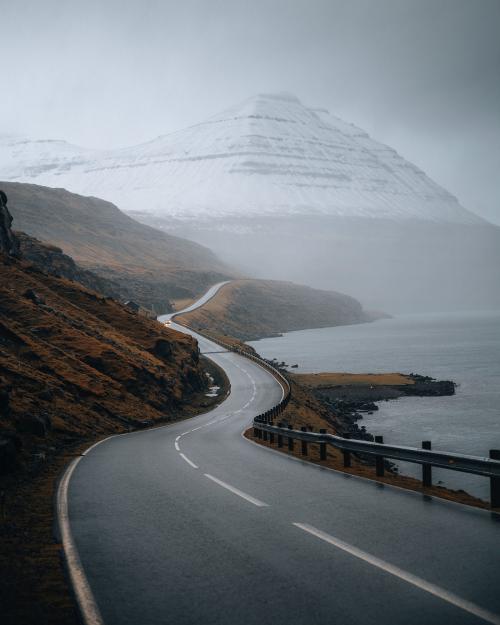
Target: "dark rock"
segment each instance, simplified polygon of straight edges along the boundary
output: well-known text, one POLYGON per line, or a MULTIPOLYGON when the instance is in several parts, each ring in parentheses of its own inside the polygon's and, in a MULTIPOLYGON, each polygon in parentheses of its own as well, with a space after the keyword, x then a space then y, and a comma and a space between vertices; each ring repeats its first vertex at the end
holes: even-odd
POLYGON ((0 418, 8 418, 10 414, 10 394, 12 390, 12 386, 7 384, 3 379, 0 379, 0 418))
POLYGON ((11 256, 19 256, 19 243, 17 238, 12 231, 11 227, 13 219, 7 207, 7 195, 0 189, 0 251, 11 256))
POLYGON ((44 298, 38 294, 32 289, 27 289, 23 294, 25 298, 26 298, 38 305, 42 305, 46 303, 44 298))
POLYGON ((411 373, 410 377, 414 380, 414 385, 408 385, 403 388, 406 395, 427 396, 449 396, 455 394, 456 385, 453 381, 445 380, 438 381, 428 376, 423 376, 411 373))
POLYGON ((160 358, 169 360, 172 355, 172 350, 170 342, 164 339, 158 339, 155 343, 153 350, 154 355, 160 358))
POLYGON ((37 336, 37 337, 46 338, 53 335, 53 329, 50 327, 40 327, 38 328, 31 328, 31 333, 37 336))
POLYGON ((47 421, 44 417, 31 415, 27 415, 20 419, 16 423, 16 430, 21 433, 31 434, 40 437, 45 437, 48 429, 47 421))
MULTIPOLYGON (((115 299, 120 299, 124 293, 117 284, 81 267, 69 256, 56 246, 43 242, 22 232, 16 232, 15 235, 18 240, 23 258, 33 263, 38 268, 45 272, 57 277, 62 277, 79 283, 91 290, 98 292, 115 299)), ((96 299, 101 297, 89 292, 88 296, 96 299)))
POLYGON ((128 300, 124 302, 124 305, 132 311, 138 313, 140 310, 140 305, 134 301, 132 300, 128 300))
POLYGON ((88 355, 83 358, 84 362, 91 367, 102 373, 104 373, 106 368, 103 359, 100 357, 95 357, 88 355))
POLYGON ((44 401, 51 401, 54 397, 54 393, 49 389, 44 389, 44 390, 38 393, 38 398, 44 401))
POLYGON ((14 470, 16 466, 17 462, 17 457, 18 451, 14 442, 11 438, 6 437, 2 435, 0 438, 0 475, 8 473, 14 470))

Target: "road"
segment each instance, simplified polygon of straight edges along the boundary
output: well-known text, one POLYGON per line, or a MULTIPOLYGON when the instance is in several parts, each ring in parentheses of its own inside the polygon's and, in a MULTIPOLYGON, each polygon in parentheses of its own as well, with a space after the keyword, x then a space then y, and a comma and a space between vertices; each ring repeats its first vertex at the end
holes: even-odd
POLYGON ((232 390, 227 400, 210 413, 168 426, 111 438, 92 448, 74 468, 68 488, 69 525, 83 570, 105 625, 281 624, 406 624, 410 625, 500 623, 500 515, 426 497, 314 466, 257 446, 241 437, 253 416, 278 402, 283 391, 273 377, 257 365, 198 336, 201 350, 227 371, 232 390))

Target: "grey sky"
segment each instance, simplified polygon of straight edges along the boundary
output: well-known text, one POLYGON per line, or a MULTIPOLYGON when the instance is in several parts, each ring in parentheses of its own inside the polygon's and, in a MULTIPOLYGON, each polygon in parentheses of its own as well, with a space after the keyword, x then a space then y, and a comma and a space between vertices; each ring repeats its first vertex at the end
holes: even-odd
POLYGON ((0 50, 0 74, 3 86, 0 102, 0 132, 16 132, 44 138, 59 138, 90 147, 118 147, 138 143, 191 124, 261 91, 292 91, 308 105, 322 106, 365 129, 374 137, 390 145, 457 196, 463 205, 492 221, 500 224, 500 0, 247 0, 79 0, 0 0, 1 31, 0 50))

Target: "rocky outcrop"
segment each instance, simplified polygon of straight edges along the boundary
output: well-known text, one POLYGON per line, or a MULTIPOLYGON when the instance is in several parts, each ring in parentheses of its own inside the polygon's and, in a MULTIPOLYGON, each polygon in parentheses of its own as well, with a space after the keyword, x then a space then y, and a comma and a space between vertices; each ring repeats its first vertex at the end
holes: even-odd
POLYGON ((7 207, 7 196, 4 191, 0 190, 0 252, 13 256, 18 256, 19 252, 19 245, 16 237, 13 233, 11 227, 13 219, 7 207))
POLYGON ((199 402, 205 402, 208 381, 195 339, 176 332, 155 321, 134 313, 115 300, 83 287, 76 282, 44 272, 31 262, 0 254, 0 475, 14 471, 31 470, 38 463, 77 441, 193 414, 199 402))
MULTIPOLYGON (((451 395, 455 393, 456 384, 452 381, 446 380, 437 380, 431 377, 412 373, 401 377, 405 377, 409 383, 403 384, 399 381, 394 384, 371 383, 365 380, 358 383, 331 385, 324 384, 310 387, 316 398, 322 402, 331 412, 329 419, 337 431, 360 440, 373 440, 373 436, 366 431, 366 427, 357 423, 363 419, 363 413, 371 413, 378 410, 378 406, 373 402, 386 401, 406 396, 434 397, 451 395)), ((388 380, 395 374, 385 374, 388 380)), ((369 377, 360 373, 359 378, 369 377)))
POLYGON ((19 249, 23 258, 32 262, 44 271, 54 276, 61 277, 77 282, 90 289, 119 300, 126 299, 127 292, 113 281, 101 277, 91 271, 82 268, 69 256, 58 247, 54 245, 44 243, 35 238, 30 236, 23 232, 15 231, 15 235, 19 242, 19 249))

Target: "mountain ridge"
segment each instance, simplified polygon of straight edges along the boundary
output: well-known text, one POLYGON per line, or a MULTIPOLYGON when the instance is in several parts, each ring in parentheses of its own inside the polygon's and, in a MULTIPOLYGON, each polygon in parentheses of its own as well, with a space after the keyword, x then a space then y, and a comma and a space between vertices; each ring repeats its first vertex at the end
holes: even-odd
POLYGON ((391 148, 370 138, 367 133, 320 108, 306 107, 292 94, 259 94, 199 123, 129 148, 95 151, 55 141, 0 141, 0 176, 8 180, 39 182, 51 186, 63 185, 78 193, 95 195, 114 202, 127 211, 135 210, 139 204, 150 214, 186 219, 244 215, 318 214, 377 218, 383 217, 401 220, 410 218, 459 223, 488 223, 461 206, 455 198, 391 148))

